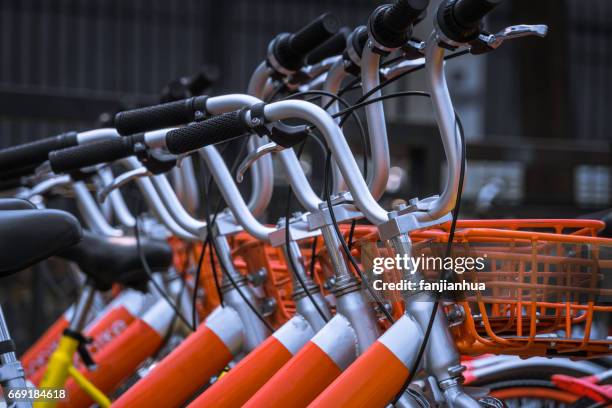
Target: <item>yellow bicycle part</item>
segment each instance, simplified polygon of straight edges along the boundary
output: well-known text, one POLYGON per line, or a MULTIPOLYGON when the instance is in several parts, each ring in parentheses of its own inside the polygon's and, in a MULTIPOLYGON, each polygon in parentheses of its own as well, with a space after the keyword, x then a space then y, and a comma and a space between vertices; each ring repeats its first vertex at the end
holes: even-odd
MULTIPOLYGON (((73 362, 73 358, 78 348, 79 344, 78 340, 64 334, 60 340, 56 349, 50 357, 44 376, 40 384, 40 388, 63 389, 69 376, 72 377, 80 388, 93 399, 96 404, 103 408, 110 407, 111 403, 110 399, 105 395, 74 366, 73 362)), ((34 408, 55 408, 58 401, 39 401, 34 403, 34 408)))

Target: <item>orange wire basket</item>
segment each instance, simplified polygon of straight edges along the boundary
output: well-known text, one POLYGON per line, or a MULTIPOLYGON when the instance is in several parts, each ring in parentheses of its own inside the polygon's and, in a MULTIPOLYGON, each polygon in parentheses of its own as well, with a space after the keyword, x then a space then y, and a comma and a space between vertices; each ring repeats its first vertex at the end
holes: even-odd
MULTIPOLYGON (((460 352, 465 355, 478 355, 488 353, 528 356, 551 356, 592 357, 612 354, 612 339, 609 335, 612 306, 612 239, 598 238, 597 233, 605 224, 595 220, 459 220, 455 234, 453 252, 463 252, 475 257, 486 255, 485 269, 464 273, 474 282, 483 282, 487 288, 483 291, 466 293, 458 302, 446 302, 447 311, 455 316, 451 330, 460 352)), ((416 247, 426 248, 432 244, 447 242, 450 222, 432 228, 416 231, 409 234, 416 247)), ((373 228, 371 233, 362 235, 361 243, 377 241, 377 234, 373 228)), ((359 257, 361 244, 353 252, 359 257)), ((394 302, 394 315, 399 313, 394 302)))
MULTIPOLYGON (((463 321, 451 329, 461 354, 473 355, 486 353, 509 354, 524 356, 554 356, 591 357, 610 354, 612 350, 612 338, 609 332, 609 321, 612 310, 612 240, 594 237, 603 224, 597 221, 569 220, 530 220, 522 223, 515 220, 506 224, 507 229, 500 229, 504 222, 483 220, 462 223, 455 234, 454 242, 457 247, 468 246, 472 256, 487 256, 484 270, 471 272, 475 281, 485 283, 486 290, 468 294, 458 304, 463 310, 463 321), (485 228, 492 225, 498 228, 485 228)), ((443 228, 421 231, 415 234, 415 238, 446 242, 449 236, 443 228)))

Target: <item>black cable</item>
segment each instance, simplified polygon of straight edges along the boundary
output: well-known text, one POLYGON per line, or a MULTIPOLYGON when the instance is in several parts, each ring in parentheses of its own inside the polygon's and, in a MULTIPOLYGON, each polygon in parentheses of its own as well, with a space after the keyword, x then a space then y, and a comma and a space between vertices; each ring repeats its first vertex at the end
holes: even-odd
POLYGON ((314 236, 311 247, 311 257, 310 272, 310 276, 314 279, 315 273, 315 264, 316 252, 318 241, 318 236, 314 236))
POLYGON ((356 225, 356 221, 354 218, 351 223, 351 226, 349 231, 348 242, 349 249, 352 249, 353 243, 354 234, 356 225))
POLYGON ((421 91, 401 91, 397 92, 370 99, 355 104, 348 108, 338 112, 330 116, 335 118, 337 117, 344 116, 349 113, 366 105, 385 100, 405 96, 419 96, 430 97, 429 93, 421 91))
POLYGON ((326 157, 324 176, 324 191, 329 213, 332 221, 332 224, 345 253, 350 262, 360 277, 362 282, 379 307, 381 311, 389 321, 393 323, 395 321, 377 294, 373 289, 368 279, 361 270, 357 262, 352 255, 350 250, 340 230, 333 210, 333 206, 331 200, 331 195, 329 179, 331 163, 331 150, 328 149, 326 157))
MULTIPOLYGON (((456 125, 459 127, 459 134, 461 141, 461 165, 457 191, 457 197, 455 205, 452 212, 453 216, 449 232, 445 256, 450 258, 458 216, 460 209, 465 172, 466 156, 466 147, 463 126, 461 120, 455 112, 456 125)), ((392 401, 392 405, 396 404, 412 381, 421 362, 429 339, 439 306, 439 297, 436 293, 436 298, 425 333, 414 363, 410 370, 407 378, 400 390, 392 401)))
POLYGON ((144 270, 148 277, 164 300, 168 303, 178 317, 193 331, 195 331, 195 329, 182 314, 174 303, 167 295, 165 291, 159 286, 158 282, 154 279, 153 274, 147 261, 143 250, 141 245, 140 238, 140 231, 139 233, 140 222, 139 215, 135 219, 134 232, 136 240, 138 254, 144 270))
MULTIPOLYGON (((271 333, 275 330, 271 326, 252 303, 248 299, 229 272, 229 268, 225 265, 222 257, 218 256, 219 264, 223 273, 229 280, 231 284, 249 308, 271 333)), ((211 252, 218 254, 220 253, 215 240, 213 236, 214 232, 211 228, 216 220, 216 216, 220 212, 216 211, 214 217, 211 217, 210 208, 208 204, 208 200, 205 200, 206 204, 205 208, 206 226, 207 232, 206 241, 210 243, 211 247, 211 252)), ((247 138, 243 139, 244 146, 246 146, 246 142, 247 138)), ((208 197, 208 187, 204 195, 208 197)), ((212 177, 211 175, 210 183, 212 183, 212 177)), ((237 164, 237 160, 234 163, 235 166, 237 164)), ((220 205, 220 199, 217 204, 220 205)), ((234 166, 232 166, 232 173, 233 171, 234 166)))
MULTIPOLYGON (((221 208, 221 197, 217 200, 213 217, 210 219, 209 193, 213 186, 213 178, 210 173, 208 181, 204 183, 204 189, 203 193, 205 200, 205 215, 207 218, 207 236, 202 244, 202 248, 198 263, 198 267, 196 271, 195 282, 196 291, 194 291, 192 302, 192 317, 194 322, 198 319, 196 317, 197 287, 199 283, 203 258, 207 249, 211 246, 211 241, 212 233, 210 227, 215 224, 216 220, 221 208)), ((215 287, 221 306, 224 306, 224 299, 220 284, 212 247, 209 256, 215 287)), ((247 139, 242 139, 239 151, 232 164, 230 172, 234 172, 239 162, 238 159, 242 157, 247 145, 247 139)), ((226 143, 219 152, 223 155, 231 143, 226 143)), ((194 323, 194 327, 198 326, 194 323)))
MULTIPOLYGON (((291 186, 289 183, 288 188, 287 202, 285 216, 285 244, 288 260, 296 278, 312 304, 315 308, 323 320, 323 321, 327 323, 329 319, 321 309, 315 300, 299 273, 296 265, 292 256, 292 251, 290 243, 291 241, 289 221, 290 217, 290 208, 292 195, 293 191, 291 186)), ((301 145, 298 152, 298 159, 301 155, 305 145, 305 140, 301 145)), ((313 262, 314 258, 310 261, 313 262)))
MULTIPOLYGON (((222 257, 219 257, 219 263, 222 271, 229 280, 231 284, 249 308, 257 317, 271 333, 275 331, 270 324, 266 320, 257 309, 248 299, 229 272, 229 271, 224 262, 222 257)), ((217 246, 216 242, 214 238, 210 240, 212 247, 217 254, 220 252, 217 246)))
MULTIPOLYGON (((363 173, 363 177, 367 179, 368 171, 368 162, 367 158, 369 150, 369 145, 366 138, 363 123, 357 114, 353 111, 348 111, 352 106, 348 101, 333 93, 321 90, 310 90, 292 94, 282 99, 289 99, 301 96, 313 95, 326 96, 332 99, 329 103, 322 107, 325 111, 330 107, 334 100, 339 101, 346 109, 342 112, 350 113, 358 128, 359 133, 364 152, 363 173)), ((324 152, 326 152, 325 148, 324 152)))
POLYGON ((266 103, 272 102, 278 95, 287 90, 288 90, 287 86, 283 83, 280 84, 280 85, 276 87, 273 91, 265 100, 266 103))
MULTIPOLYGON (((374 88, 362 96, 358 102, 365 100, 369 96, 382 88, 407 75, 416 71, 423 69, 425 66, 425 64, 421 64, 411 69, 400 74, 396 77, 384 81, 374 88)), ((358 76, 348 84, 339 90, 338 95, 340 96, 349 91, 355 89, 359 89, 358 84, 361 80, 360 76, 358 76)), ((450 60, 463 55, 470 53, 468 49, 456 52, 449 54, 444 57, 444 60, 450 60)))

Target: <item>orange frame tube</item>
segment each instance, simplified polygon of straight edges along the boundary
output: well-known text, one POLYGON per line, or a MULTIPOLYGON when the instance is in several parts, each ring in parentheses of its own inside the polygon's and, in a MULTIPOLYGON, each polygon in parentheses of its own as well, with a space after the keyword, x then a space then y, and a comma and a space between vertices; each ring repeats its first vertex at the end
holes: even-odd
POLYGON ((150 373, 135 384, 113 403, 113 407, 147 407, 160 406, 166 408, 179 407, 194 394, 213 376, 220 373, 241 349, 242 331, 242 324, 238 315, 233 309, 226 307, 218 307, 203 324, 174 350, 161 361, 150 373))
POLYGON ((288 362, 243 406, 251 408, 292 407, 292 408, 305 407, 335 379, 357 356, 357 342, 355 334, 347 319, 341 315, 337 314, 288 362))
POLYGON ((249 354, 190 404, 190 408, 214 407, 219 408, 231 408, 241 406, 263 386, 273 375, 303 347, 314 334, 310 325, 301 315, 296 315, 286 323, 259 346, 249 354))
POLYGON ((415 359, 423 337, 420 327, 408 315, 404 315, 390 328, 363 354, 310 404, 309 408, 330 408, 334 407, 369 408, 383 408, 389 404, 397 394, 408 377, 409 370, 415 359))

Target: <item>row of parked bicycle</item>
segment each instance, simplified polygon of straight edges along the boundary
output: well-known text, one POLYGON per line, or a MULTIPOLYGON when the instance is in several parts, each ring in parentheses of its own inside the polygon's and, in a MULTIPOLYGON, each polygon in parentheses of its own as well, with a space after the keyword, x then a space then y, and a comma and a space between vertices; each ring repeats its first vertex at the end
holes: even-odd
MULTIPOLYGON (((509 38, 546 35, 547 26, 514 25, 493 34, 483 29, 483 19, 501 0, 443 0, 437 8, 431 35, 423 41, 412 36, 412 30, 424 17, 429 0, 401 0, 375 8, 365 25, 346 30, 332 14, 324 14, 294 33, 281 33, 270 41, 267 55, 251 76, 246 93, 204 96, 202 75, 175 80, 166 88, 160 104, 116 113, 112 127, 67 133, 0 150, 0 171, 8 186, 0 203, 1 274, 7 276, 55 255, 78 266, 81 293, 75 303, 18 359, 4 319, 0 313, 0 381, 7 406, 124 407, 387 407, 582 407, 609 406, 612 397, 610 361, 610 290, 605 284, 612 240, 598 235, 606 225, 600 220, 541 219, 469 220, 459 218, 467 155, 463 130, 446 85, 445 66, 496 49, 509 38), (442 193, 385 208, 379 204, 389 177, 390 155, 383 100, 411 96, 429 97, 444 149, 447 175, 442 193), (441 247, 446 257, 460 249, 485 258, 482 270, 465 272, 487 289, 451 297, 424 290, 383 293, 373 289, 366 257, 414 257, 441 247), (273 226, 259 221, 271 202, 275 173, 281 173, 290 187, 285 214, 273 226), (324 166, 323 191, 312 185, 301 164, 305 144, 314 142, 321 154, 312 165, 324 166), (425 71, 428 90, 382 93, 386 86, 420 69, 425 71), (347 140, 358 141, 343 125, 354 120, 368 156, 360 167, 347 140), (58 193, 76 202, 77 216, 47 206, 58 193), (248 171, 251 193, 247 198, 238 186, 248 171), (140 200, 125 200, 125 191, 135 183, 140 200), (356 111, 365 110, 365 127, 356 111), (289 211, 298 203, 304 211, 289 211)), ((453 272, 409 269, 382 273, 386 280, 396 272, 410 282, 440 278, 452 281, 453 272)))

